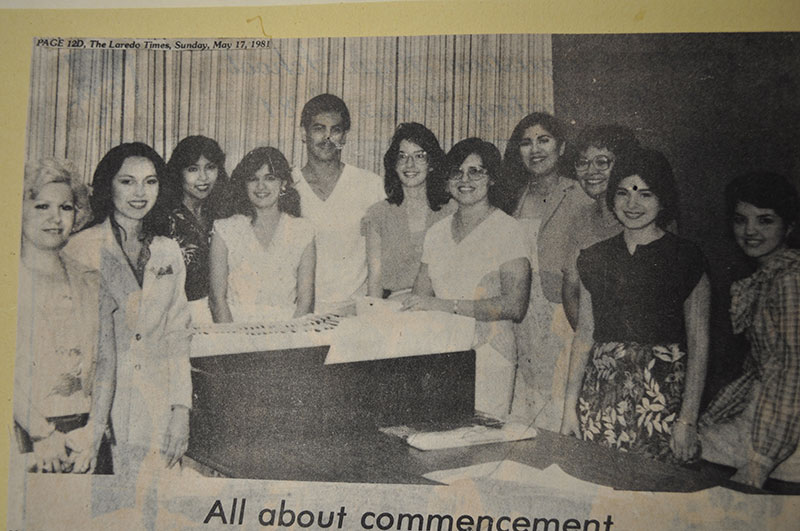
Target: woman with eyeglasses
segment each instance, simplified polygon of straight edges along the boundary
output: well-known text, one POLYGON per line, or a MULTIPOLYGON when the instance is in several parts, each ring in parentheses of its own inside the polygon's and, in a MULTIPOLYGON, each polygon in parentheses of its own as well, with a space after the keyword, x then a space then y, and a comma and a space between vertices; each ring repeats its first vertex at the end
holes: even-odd
POLYGON ((581 133, 574 146, 575 155, 573 165, 578 182, 586 195, 593 200, 592 204, 582 205, 571 221, 562 286, 562 296, 565 313, 573 329, 577 326, 580 289, 580 282, 575 265, 579 251, 620 233, 624 229, 612 211, 607 207, 606 192, 611 172, 616 160, 638 147, 638 143, 632 131, 626 127, 617 125, 602 125, 588 128, 581 133))
POLYGON ((685 462, 697 457, 697 421, 705 377, 708 352, 710 289, 705 258, 696 245, 664 229, 677 213, 677 191, 669 161, 658 151, 640 150, 614 164, 608 185, 607 205, 623 226, 623 233, 581 250, 577 264, 581 284, 578 327, 573 341, 566 401, 561 431, 602 445, 668 462, 685 462))
POLYGON ((456 212, 433 225, 425 235, 421 265, 412 293, 402 304, 405 310, 435 310, 476 318, 476 371, 475 410, 504 420, 509 415, 514 385, 516 351, 512 323, 521 319, 526 312, 530 282, 530 266, 520 224, 497 207, 503 189, 500 154, 495 146, 478 138, 469 138, 456 144, 445 158, 449 191, 458 206, 456 212))
POLYGON ((522 119, 513 130, 505 152, 503 167, 506 184, 504 210, 519 220, 522 225, 532 269, 532 281, 527 315, 515 329, 519 351, 513 415, 516 419, 555 431, 560 426, 572 331, 562 307, 562 272, 566 258, 564 252, 569 237, 570 223, 580 206, 592 203, 575 181, 564 176, 561 167, 566 144, 564 125, 550 114, 534 113, 522 119))
POLYGON ((800 325, 800 251, 790 245, 791 234, 797 229, 800 200, 796 189, 784 176, 760 171, 732 180, 726 190, 726 204, 729 222, 736 242, 746 256, 756 264, 757 270, 753 275, 734 283, 731 288, 731 316, 734 332, 745 334, 750 343, 750 356, 746 359, 742 375, 720 391, 701 418, 702 459, 737 468, 731 480, 761 488, 768 477, 795 482, 800 481, 800 325))
POLYGON ((292 184, 291 170, 283 154, 274 147, 260 147, 249 152, 232 172, 230 183, 230 207, 235 215, 215 222, 210 251, 210 305, 214 322, 262 322, 286 320, 314 312, 314 280, 316 259, 314 231, 310 223, 300 217, 299 197, 292 184))
POLYGON ((452 213, 455 207, 448 202, 449 196, 445 187, 446 180, 442 174, 445 156, 434 134, 421 123, 401 123, 395 132, 389 148, 384 157, 385 176, 384 183, 387 198, 369 208, 365 217, 368 272, 368 295, 372 297, 387 297, 391 295, 407 294, 411 289, 419 269, 425 232, 435 223, 452 213))

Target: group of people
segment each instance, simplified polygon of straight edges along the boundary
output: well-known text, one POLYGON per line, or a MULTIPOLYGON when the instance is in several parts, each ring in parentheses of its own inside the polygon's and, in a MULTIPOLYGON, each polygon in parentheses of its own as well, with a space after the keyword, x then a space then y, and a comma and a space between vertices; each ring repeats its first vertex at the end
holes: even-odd
POLYGON ((701 417, 709 339, 710 287, 708 265, 699 247, 678 235, 678 192, 670 164, 660 152, 641 146, 631 131, 616 124, 589 128, 568 146, 563 123, 546 113, 530 113, 514 128, 503 156, 494 144, 474 137, 462 140, 445 153, 433 132, 419 122, 398 125, 384 158, 384 178, 342 162, 341 155, 352 120, 343 100, 324 93, 306 102, 299 119, 308 162, 293 170, 279 149, 260 146, 247 154, 228 177, 224 150, 212 139, 194 135, 179 141, 167 163, 145 143, 126 143, 109 150, 94 172, 91 196, 68 165, 49 160, 28 163, 25 175, 15 407, 17 431, 40 470, 49 471, 134 470, 149 458, 173 468, 188 447, 191 388, 188 357, 191 323, 276 321, 324 311, 346 314, 356 296, 398 298, 404 311, 428 310, 473 317, 476 321, 475 409, 492 417, 521 421, 661 460, 683 463, 702 457, 737 468, 734 480, 760 487, 769 476, 800 480, 793 458, 800 436, 800 252, 787 245, 798 216, 798 193, 785 177, 769 173, 747 174, 729 183, 726 198, 735 243, 758 265, 755 275, 732 285, 733 330, 747 334, 752 350, 743 375, 723 390, 701 417))

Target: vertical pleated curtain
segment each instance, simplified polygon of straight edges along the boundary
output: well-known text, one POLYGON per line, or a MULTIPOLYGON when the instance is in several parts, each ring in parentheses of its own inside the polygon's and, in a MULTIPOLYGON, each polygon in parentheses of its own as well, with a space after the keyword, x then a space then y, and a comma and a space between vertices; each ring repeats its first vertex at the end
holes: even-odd
POLYGON ((273 40, 271 49, 238 51, 60 50, 41 48, 33 49, 27 152, 28 159, 53 156, 74 161, 88 182, 96 165, 107 150, 121 142, 140 141, 148 143, 167 159, 179 139, 196 133, 216 139, 227 153, 229 173, 248 150, 269 144, 281 150, 293 165, 303 165, 305 155, 299 129, 299 113, 307 99, 325 91, 341 96, 350 109, 353 121, 342 160, 382 174, 382 158, 396 125, 409 120, 424 123, 437 135, 445 151, 462 138, 477 136, 496 143, 502 151, 515 123, 530 111, 553 111, 551 43, 550 35, 471 35, 451 36, 289 39, 273 40))

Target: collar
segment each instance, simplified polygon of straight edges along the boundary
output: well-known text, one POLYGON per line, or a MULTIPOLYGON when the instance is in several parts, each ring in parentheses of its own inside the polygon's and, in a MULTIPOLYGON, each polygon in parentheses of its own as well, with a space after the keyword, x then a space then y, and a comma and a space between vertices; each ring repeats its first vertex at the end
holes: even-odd
MULTIPOLYGON (((117 241, 120 245, 122 244, 121 239, 122 235, 128 236, 125 230, 121 225, 118 224, 112 212, 108 217, 112 231, 116 237, 117 241)), ((143 224, 142 230, 137 238, 141 242, 149 240, 147 239, 152 239, 152 234, 149 234, 145 229, 143 224)))
POLYGON ((751 276, 735 282, 731 285, 731 305, 730 312, 734 333, 741 333, 751 325, 760 295, 764 292, 775 277, 784 272, 793 270, 800 271, 800 249, 783 249, 772 256, 751 276))
MULTIPOLYGON (((542 225, 548 220, 550 216, 557 208, 561 201, 566 197, 567 193, 575 187, 576 183, 574 180, 559 175, 557 183, 547 196, 549 198, 560 195, 559 199, 555 201, 551 199, 547 201, 545 214, 542 219, 542 225)), ((514 209, 513 217, 517 217, 522 206, 526 198, 530 193, 530 188, 528 183, 526 183, 514 209)))

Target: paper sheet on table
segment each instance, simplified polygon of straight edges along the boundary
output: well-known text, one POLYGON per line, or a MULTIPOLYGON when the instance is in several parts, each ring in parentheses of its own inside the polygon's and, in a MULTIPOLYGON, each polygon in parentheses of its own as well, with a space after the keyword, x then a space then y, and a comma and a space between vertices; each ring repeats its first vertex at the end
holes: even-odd
POLYGON ((481 425, 466 426, 444 431, 412 433, 405 438, 408 445, 424 451, 471 446, 503 442, 509 442, 535 438, 537 433, 534 427, 522 424, 510 423, 500 428, 481 425))
POLYGON ((406 312, 394 311, 395 301, 387 301, 386 305, 343 320, 331 336, 331 346, 325 363, 330 364, 394 358, 440 353, 465 351, 472 349, 475 327, 475 322, 472 318, 440 312, 406 312))
POLYGON ((556 488, 573 492, 584 492, 590 494, 595 494, 599 492, 614 492, 611 488, 597 485, 573 477, 566 473, 556 464, 552 464, 543 470, 510 460, 502 460, 454 469, 430 472, 424 476, 426 479, 450 485, 459 481, 487 479, 511 482, 550 489, 556 488))

